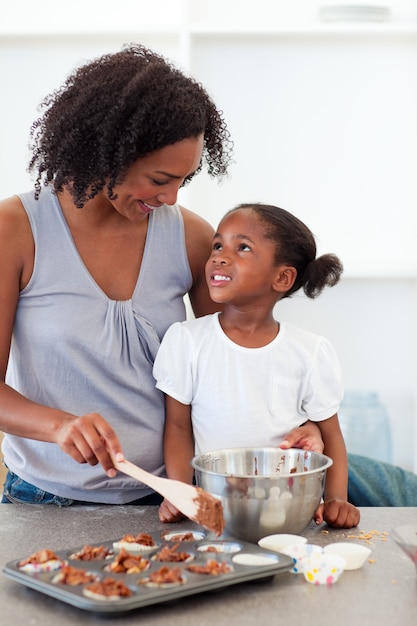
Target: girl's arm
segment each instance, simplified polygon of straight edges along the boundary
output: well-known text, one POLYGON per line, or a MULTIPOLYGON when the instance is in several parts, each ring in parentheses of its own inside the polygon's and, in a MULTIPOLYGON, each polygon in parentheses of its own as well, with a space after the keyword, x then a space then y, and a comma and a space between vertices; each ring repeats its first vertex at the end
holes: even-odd
MULTIPOLYGON (((193 482, 193 469, 191 465, 191 461, 194 455, 194 443, 191 418, 191 406, 183 404, 166 394, 166 413, 163 446, 166 470, 168 478, 178 480, 190 484, 193 482)), ((183 517, 181 513, 167 500, 165 499, 161 505, 159 512, 159 517, 162 522, 170 522, 177 521, 183 517)))
POLYGON ((347 501, 348 493, 348 464, 346 448, 340 427, 337 413, 330 418, 318 423, 324 443, 324 453, 333 460, 333 464, 327 471, 325 486, 323 516, 320 511, 315 518, 317 524, 324 520, 331 526, 343 528, 350 528, 355 526, 359 523, 360 517, 359 510, 347 501))

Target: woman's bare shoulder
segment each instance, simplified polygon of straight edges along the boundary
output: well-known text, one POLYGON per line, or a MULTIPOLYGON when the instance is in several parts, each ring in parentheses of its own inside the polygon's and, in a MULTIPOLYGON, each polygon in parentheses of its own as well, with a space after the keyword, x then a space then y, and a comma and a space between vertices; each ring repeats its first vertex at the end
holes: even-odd
POLYGON ((0 201, 0 255, 1 261, 4 265, 8 265, 11 270, 14 267, 19 270, 21 275, 24 286, 30 275, 33 269, 34 247, 33 235, 27 215, 21 201, 18 196, 12 196, 0 201))
POLYGON ((188 259, 193 277, 193 286, 190 290, 189 294, 193 310, 196 317, 208 314, 218 310, 218 305, 215 305, 210 298, 205 276, 205 265, 211 253, 214 230, 212 226, 202 217, 188 210, 181 207, 184 223, 185 235, 188 259))
POLYGON ((32 233, 28 217, 19 196, 12 196, 0 201, 0 237, 3 245, 7 245, 8 241, 12 245, 16 245, 16 243, 24 244, 25 240, 29 246, 32 241, 32 233))
POLYGON ((20 198, 16 195, 0 200, 0 221, 3 228, 6 228, 11 225, 17 226, 20 222, 23 224, 28 224, 28 220, 22 203, 20 198))
POLYGON ((214 234, 214 229, 209 222, 199 215, 192 211, 180 205, 180 209, 183 217, 186 235, 199 236, 207 240, 211 240, 214 234))

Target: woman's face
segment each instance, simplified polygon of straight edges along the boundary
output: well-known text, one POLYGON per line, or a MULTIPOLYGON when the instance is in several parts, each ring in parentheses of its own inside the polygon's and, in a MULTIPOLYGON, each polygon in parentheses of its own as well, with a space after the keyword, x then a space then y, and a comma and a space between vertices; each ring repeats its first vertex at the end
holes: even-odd
POLYGON ((172 205, 176 203, 178 191, 185 179, 196 171, 200 164, 203 147, 203 135, 188 138, 154 151, 148 155, 137 160, 128 170, 123 182, 114 187, 114 194, 117 194, 117 199, 110 202, 119 213, 133 222, 139 222, 143 220, 154 210, 164 204, 172 205))

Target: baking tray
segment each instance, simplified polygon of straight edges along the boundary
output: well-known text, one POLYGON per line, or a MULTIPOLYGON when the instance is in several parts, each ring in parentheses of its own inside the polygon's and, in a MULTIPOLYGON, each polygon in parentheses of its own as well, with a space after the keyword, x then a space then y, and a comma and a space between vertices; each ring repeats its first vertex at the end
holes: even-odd
MULTIPOLYGON (((83 594, 84 585, 73 586, 52 581, 59 570, 34 573, 23 571, 18 564, 30 555, 25 555, 6 564, 2 572, 9 578, 54 598, 84 610, 100 613, 122 613, 143 607, 229 586, 258 579, 270 579, 277 574, 290 570, 293 565, 292 559, 286 555, 266 550, 250 543, 235 538, 214 539, 207 532, 181 529, 181 531, 149 532, 155 543, 154 548, 139 554, 149 560, 148 570, 133 574, 106 572, 103 568, 113 561, 114 557, 95 561, 80 561, 69 558, 75 553, 80 551, 84 546, 55 551, 56 555, 68 564, 95 574, 101 579, 111 577, 127 585, 132 592, 132 596, 115 599, 94 599, 83 594), (179 567, 185 582, 178 586, 149 587, 139 582, 163 566, 179 567), (189 553, 192 560, 185 562, 160 562, 151 559, 165 546, 173 547, 179 544, 177 551, 189 553), (194 565, 205 566, 208 560, 214 560, 230 567, 230 572, 215 575, 211 574, 199 574, 188 571, 187 566, 194 565), (183 539, 192 532, 192 538, 188 540, 183 539)), ((115 557, 120 552, 112 545, 122 538, 95 544, 90 544, 93 548, 101 546, 113 550, 115 557)))

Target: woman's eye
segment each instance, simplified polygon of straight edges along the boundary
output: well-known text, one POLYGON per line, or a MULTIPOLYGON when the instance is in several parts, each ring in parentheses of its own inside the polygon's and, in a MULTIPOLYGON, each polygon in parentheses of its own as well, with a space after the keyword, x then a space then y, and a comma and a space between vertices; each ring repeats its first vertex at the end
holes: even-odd
POLYGON ((157 186, 162 186, 168 183, 166 182, 168 181, 164 181, 153 179, 151 179, 152 184, 153 184, 157 186))

